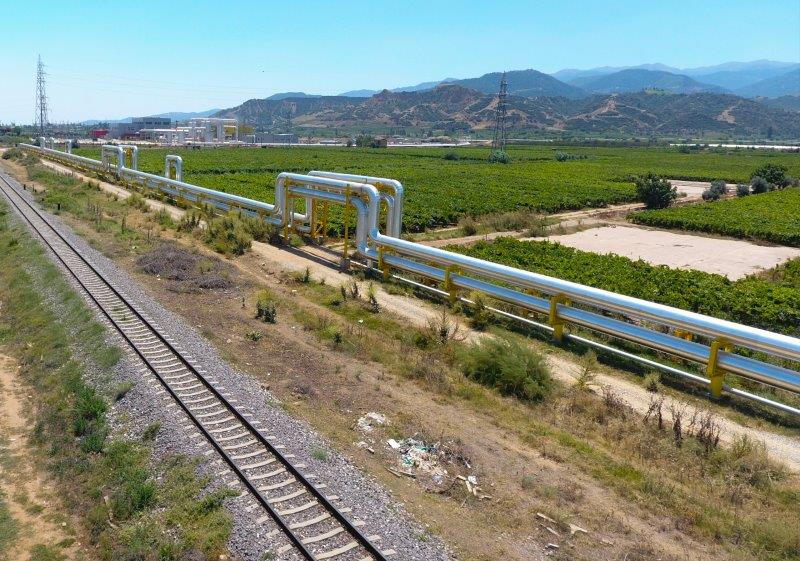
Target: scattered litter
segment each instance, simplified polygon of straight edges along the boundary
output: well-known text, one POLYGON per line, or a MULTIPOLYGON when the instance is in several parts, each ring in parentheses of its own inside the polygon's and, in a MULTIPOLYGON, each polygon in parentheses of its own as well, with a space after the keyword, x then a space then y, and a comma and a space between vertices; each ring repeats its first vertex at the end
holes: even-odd
POLYGON ((557 544, 553 543, 548 543, 546 546, 547 549, 559 549, 559 547, 557 544))
POLYGON ((554 524, 556 523, 556 521, 548 516, 540 512, 536 512, 536 516, 544 520, 554 524))
POLYGON ((374 454, 375 452, 374 448, 371 447, 368 443, 364 441, 361 441, 356 444, 358 448, 366 450, 371 453, 374 454))
POLYGON ((558 537, 559 535, 557 531, 552 528, 545 526, 545 529, 552 534, 558 537))
POLYGON ((469 470, 469 464, 463 456, 460 443, 450 442, 445 443, 439 442, 429 443, 415 436, 400 440, 390 439, 386 441, 389 448, 398 455, 396 467, 391 468, 404 475, 417 477, 422 483, 438 493, 449 492, 457 482, 462 481, 469 494, 474 496, 481 500, 491 499, 493 497, 481 492, 476 475, 449 474, 447 468, 464 469, 460 466, 466 466, 469 470))
POLYGON ((365 433, 369 433, 373 431, 375 426, 380 426, 387 425, 389 422, 388 418, 383 414, 376 412, 368 412, 368 413, 359 418, 357 423, 358 429, 365 433))
POLYGON ((577 533, 583 533, 588 535, 589 532, 585 529, 579 526, 573 524, 569 524, 570 535, 573 536, 577 533))

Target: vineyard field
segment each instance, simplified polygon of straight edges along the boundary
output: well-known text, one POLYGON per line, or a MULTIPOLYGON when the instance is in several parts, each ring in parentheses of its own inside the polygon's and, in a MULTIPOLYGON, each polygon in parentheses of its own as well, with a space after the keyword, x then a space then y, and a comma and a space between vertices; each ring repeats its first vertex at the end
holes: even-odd
MULTIPOLYGON (((174 153, 183 157, 185 177, 187 182, 272 202, 275 177, 282 171, 301 172, 317 169, 388 177, 400 180, 406 188, 407 198, 404 215, 404 229, 411 232, 452 224, 465 215, 475 216, 525 209, 548 213, 631 202, 635 195, 631 176, 651 171, 675 178, 706 180, 721 178, 730 181, 745 181, 756 167, 768 161, 788 166, 792 175, 800 175, 800 154, 766 154, 749 151, 683 153, 667 148, 568 147, 547 145, 508 148, 513 162, 506 165, 488 163, 486 147, 361 149, 334 147, 303 147, 188 149, 144 149, 140 151, 140 167, 147 172, 163 173, 164 155, 174 153), (566 152, 583 158, 560 162, 555 160, 556 152, 566 152)), ((75 153, 99 159, 99 148, 80 148, 75 153)))
POLYGON ((800 335, 800 260, 793 260, 777 271, 775 279, 752 277, 731 281, 722 276, 698 271, 673 269, 665 266, 657 266, 615 255, 600 255, 571 248, 550 242, 522 241, 511 238, 499 238, 491 242, 481 242, 471 247, 451 246, 449 250, 558 278, 753 326, 796 336, 800 335))
POLYGON ((636 223, 657 227, 699 231, 772 242, 785 245, 800 247, 800 188, 788 188, 783 190, 761 194, 694 205, 635 213, 631 218, 636 223))

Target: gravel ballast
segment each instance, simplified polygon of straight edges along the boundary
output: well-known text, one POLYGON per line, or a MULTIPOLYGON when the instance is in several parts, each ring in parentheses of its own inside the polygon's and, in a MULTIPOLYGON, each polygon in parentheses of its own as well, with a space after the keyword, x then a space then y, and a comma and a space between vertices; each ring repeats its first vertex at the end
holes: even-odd
MULTIPOLYGON (((352 519, 364 521, 361 531, 366 535, 380 535, 380 548, 396 550, 391 559, 444 561, 452 558, 446 546, 406 512, 376 480, 360 471, 302 420, 292 417, 281 408, 277 399, 249 375, 233 368, 222 359, 214 346, 183 320, 157 303, 129 276, 77 235, 56 216, 43 213, 55 228, 133 305, 180 351, 189 359, 226 398, 234 400, 240 411, 266 433, 275 437, 274 442, 285 446, 285 453, 294 454, 297 463, 306 465, 305 474, 313 474, 317 483, 326 483, 329 494, 341 497, 336 506, 352 508, 352 519), (312 458, 312 451, 322 449, 327 452, 325 461, 312 458)), ((266 514, 201 435, 155 378, 132 352, 127 352, 111 373, 103 374, 112 377, 111 383, 134 382, 133 388, 111 407, 110 419, 118 432, 138 438, 151 423, 162 423, 152 449, 156 458, 179 454, 202 458, 198 471, 214 476, 212 487, 227 485, 243 493, 225 502, 235 521, 229 545, 232 555, 243 560, 259 561, 288 542, 272 521, 256 522, 266 514)), ((107 329, 109 343, 126 348, 122 339, 87 298, 87 302, 107 329)), ((84 292, 65 269, 64 274, 80 294, 84 292)), ((298 554, 289 553, 268 559, 296 559, 298 554)), ((3 173, 20 193, 21 185, 3 173)), ((64 269, 54 257, 56 265, 64 269)))

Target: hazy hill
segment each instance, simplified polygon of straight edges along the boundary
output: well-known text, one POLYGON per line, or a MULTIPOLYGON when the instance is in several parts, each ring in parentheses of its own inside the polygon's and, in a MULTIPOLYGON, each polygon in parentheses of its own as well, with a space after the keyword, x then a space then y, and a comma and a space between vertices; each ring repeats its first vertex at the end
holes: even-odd
POLYGON ((303 92, 284 92, 280 93, 276 93, 265 99, 274 100, 281 100, 291 98, 315 98, 320 97, 319 95, 307 94, 303 92))
POLYGON ((676 68, 658 63, 646 64, 624 67, 614 67, 608 66, 586 69, 563 69, 550 75, 565 82, 570 82, 579 78, 608 75, 624 70, 635 69, 662 71, 688 76, 702 83, 715 85, 728 90, 735 90, 765 79, 780 75, 798 67, 798 63, 767 60, 757 60, 746 62, 728 62, 709 66, 689 68, 676 68))
MULTIPOLYGON (((649 94, 641 91, 633 93, 598 95, 576 99, 561 97, 529 97, 510 95, 508 115, 510 128, 517 130, 563 130, 596 133, 694 135, 711 131, 740 135, 800 138, 800 114, 768 107, 761 103, 729 94, 707 93, 685 94, 649 94)), ((434 89, 414 92, 392 92, 385 90, 369 98, 334 96, 292 100, 296 107, 293 121, 298 126, 321 127, 325 126, 352 127, 380 125, 390 127, 427 127, 460 130, 491 128, 496 106, 496 95, 486 94, 454 84, 443 84, 434 89)), ((283 123, 287 108, 285 100, 250 100, 239 106, 221 111, 217 116, 236 117, 248 124, 270 127, 283 123)))
POLYGON ((640 91, 646 89, 656 89, 674 93, 721 92, 725 91, 718 86, 701 83, 687 76, 658 70, 634 69, 628 69, 606 75, 577 78, 569 82, 575 86, 596 93, 618 93, 640 91))
MULTIPOLYGON (((508 92, 511 94, 526 97, 535 97, 546 96, 550 97, 559 96, 575 99, 586 96, 585 92, 581 89, 556 79, 551 76, 532 69, 507 72, 508 92)), ((496 93, 499 89, 502 73, 494 72, 475 78, 453 80, 449 83, 472 89, 484 93, 496 93)))
POLYGON ((736 90, 736 94, 748 97, 754 97, 759 96, 773 98, 788 95, 795 95, 800 94, 800 66, 790 72, 766 79, 736 90))
POLYGON ((579 78, 608 75, 624 70, 638 69, 671 72, 674 73, 680 73, 679 69, 658 63, 649 63, 635 66, 624 66, 618 67, 606 66, 587 69, 563 69, 551 74, 551 76, 568 83, 579 78))
MULTIPOLYGON (((713 84, 724 88, 733 91, 746 87, 757 82, 785 74, 793 68, 791 67, 781 66, 777 67, 773 66, 764 66, 738 70, 725 70, 713 72, 706 74, 700 74, 691 76, 704 83, 713 84)), ((800 68, 800 65, 793 66, 800 68)))
MULTIPOLYGON (((443 80, 424 82, 411 86, 398 87, 389 89, 389 91, 396 92, 408 92, 430 90, 443 83, 458 80, 453 78, 447 78, 443 80)), ((359 89, 361 90, 353 90, 339 94, 340 96, 353 97, 370 97, 380 92, 382 90, 359 89)))
POLYGON ((790 95, 773 98, 758 98, 758 101, 769 107, 791 111, 800 112, 800 94, 796 95, 790 95))
MULTIPOLYGON (((199 118, 208 117, 220 111, 221 110, 217 108, 198 112, 169 112, 150 116, 165 118, 169 118, 173 121, 182 121, 194 118, 199 118)), ((92 119, 81 121, 80 124, 88 126, 94 126, 100 123, 131 123, 134 117, 127 117, 120 119, 92 119)))

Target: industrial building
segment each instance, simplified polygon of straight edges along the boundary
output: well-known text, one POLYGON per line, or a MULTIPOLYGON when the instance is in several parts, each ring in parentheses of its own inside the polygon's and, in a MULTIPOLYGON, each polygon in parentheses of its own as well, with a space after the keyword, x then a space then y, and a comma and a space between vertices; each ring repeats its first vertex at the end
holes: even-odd
POLYGON ((190 120, 183 125, 172 127, 157 126, 139 129, 137 139, 151 141, 170 145, 191 143, 196 144, 214 144, 235 143, 239 142, 239 127, 237 119, 223 118, 199 118, 190 120))
POLYGON ((152 117, 137 117, 133 118, 131 123, 114 123, 110 124, 109 129, 108 138, 127 140, 134 140, 139 138, 139 133, 142 129, 157 128, 170 128, 171 124, 171 118, 152 117))

